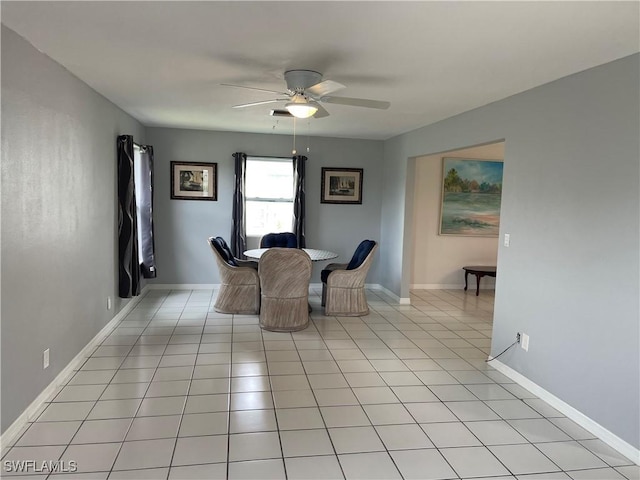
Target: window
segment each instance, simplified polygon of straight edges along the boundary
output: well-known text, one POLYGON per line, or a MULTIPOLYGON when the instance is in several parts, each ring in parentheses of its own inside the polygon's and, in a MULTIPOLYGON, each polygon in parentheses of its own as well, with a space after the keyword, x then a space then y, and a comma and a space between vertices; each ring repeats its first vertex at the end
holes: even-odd
POLYGON ((293 216, 294 184, 292 160, 288 158, 247 157, 246 168, 245 212, 246 222, 246 235, 251 236, 261 236, 267 233, 291 231, 293 227, 293 216))

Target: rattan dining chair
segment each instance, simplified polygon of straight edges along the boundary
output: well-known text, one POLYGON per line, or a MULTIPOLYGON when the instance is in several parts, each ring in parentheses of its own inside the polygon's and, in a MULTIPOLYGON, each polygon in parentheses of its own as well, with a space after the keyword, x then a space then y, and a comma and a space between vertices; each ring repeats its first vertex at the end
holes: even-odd
POLYGON ((220 275, 221 285, 214 306, 215 311, 222 313, 241 314, 258 314, 260 307, 260 286, 256 262, 244 261, 234 258, 224 239, 220 237, 210 237, 208 241, 217 263, 220 275))
POLYGON ((309 320, 309 313, 308 300, 312 263, 307 253, 298 249, 273 247, 269 249, 260 257, 258 271, 261 287, 260 327, 266 330, 286 332, 301 330, 308 327, 309 320))
POLYGON ((373 261, 373 257, 377 247, 377 242, 370 240, 364 240, 357 248, 349 264, 329 264, 321 273, 321 279, 323 283, 322 300, 325 315, 340 316, 361 316, 370 313, 365 292, 365 282, 367 274, 373 261))

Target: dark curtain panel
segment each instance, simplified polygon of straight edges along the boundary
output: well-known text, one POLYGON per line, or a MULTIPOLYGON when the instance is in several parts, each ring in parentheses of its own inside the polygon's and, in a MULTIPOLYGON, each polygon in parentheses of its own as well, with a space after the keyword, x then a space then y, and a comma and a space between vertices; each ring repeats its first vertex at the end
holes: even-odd
POLYGON ((246 249, 246 233, 245 210, 245 194, 246 172, 246 164, 247 154, 239 152, 233 154, 235 162, 235 185, 233 198, 232 227, 230 245, 233 255, 237 258, 244 259, 245 257, 243 253, 246 249))
POLYGON ((129 135, 122 135, 117 138, 118 186, 118 222, 119 244, 119 297, 128 298, 139 295, 140 291, 140 269, 138 255, 137 232, 137 218, 134 179, 134 146, 133 137, 129 135))
POLYGON ((293 217, 293 231, 297 238, 299 248, 306 248, 305 233, 305 164, 307 157, 298 155, 293 157, 294 181, 294 194, 293 217))
POLYGON ((136 189, 135 194, 139 206, 138 229, 140 244, 141 269, 144 278, 154 278, 157 276, 155 260, 155 250, 153 216, 153 146, 140 146, 139 164, 137 165, 136 180, 136 189))

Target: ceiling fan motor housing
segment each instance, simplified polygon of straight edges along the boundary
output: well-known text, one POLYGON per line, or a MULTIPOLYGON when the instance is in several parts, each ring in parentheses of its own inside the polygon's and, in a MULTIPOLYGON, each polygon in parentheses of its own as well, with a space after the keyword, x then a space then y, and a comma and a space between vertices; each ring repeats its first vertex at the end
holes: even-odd
POLYGON ((309 70, 291 70, 285 72, 284 76, 286 81, 288 90, 293 93, 303 93, 305 89, 322 82, 322 75, 321 73, 309 70))
POLYGON ((290 98, 278 98, 236 105, 232 108, 239 108, 250 107, 285 101, 289 101, 284 107, 292 114, 300 118, 307 118, 311 116, 322 118, 330 114, 319 104, 326 103, 369 108, 388 109, 391 103, 384 101, 345 97, 336 97, 331 94, 346 87, 338 82, 330 80, 323 81, 321 73, 311 70, 286 70, 284 76, 287 86, 287 92, 283 92, 240 85, 222 84, 228 86, 257 90, 276 94, 290 98))

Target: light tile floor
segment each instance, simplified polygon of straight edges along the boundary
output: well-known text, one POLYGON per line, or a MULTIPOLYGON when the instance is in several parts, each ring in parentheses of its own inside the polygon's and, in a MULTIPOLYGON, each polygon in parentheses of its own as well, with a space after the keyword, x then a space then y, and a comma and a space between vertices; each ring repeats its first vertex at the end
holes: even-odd
MULTIPOLYGON (((487 364, 492 327, 493 295, 484 290, 479 297, 462 291, 413 291, 411 307, 398 305, 378 292, 369 292, 371 314, 362 318, 323 317, 317 290, 311 297, 313 323, 306 330, 290 334, 261 331, 257 316, 223 315, 212 310, 216 292, 209 290, 177 291, 151 290, 42 409, 40 415, 6 451, 2 467, 16 460, 60 460, 77 462, 78 474, 49 475, 53 478, 94 479, 400 479, 516 478, 521 479, 640 479, 640 468, 487 364)), ((22 476, 42 480, 47 474, 22 476)))

